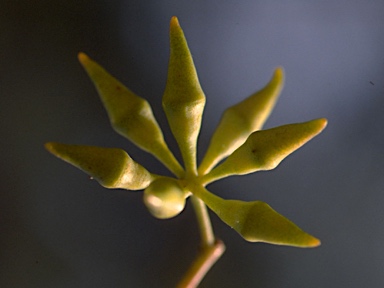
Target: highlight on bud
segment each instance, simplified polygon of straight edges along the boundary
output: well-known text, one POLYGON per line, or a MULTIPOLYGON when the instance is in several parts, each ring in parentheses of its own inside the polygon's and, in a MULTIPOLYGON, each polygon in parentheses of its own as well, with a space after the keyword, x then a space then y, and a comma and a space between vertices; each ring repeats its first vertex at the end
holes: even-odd
POLYGON ((198 170, 199 174, 203 175, 210 171, 218 162, 229 155, 245 142, 248 136, 253 132, 261 129, 273 109, 283 87, 284 83, 284 70, 280 67, 275 70, 271 80, 263 89, 253 94, 249 97, 237 104, 226 109, 213 135, 209 146, 201 164, 198 170))
POLYGON ((245 143, 230 155, 225 161, 203 177, 203 182, 206 184, 231 175, 242 175, 251 173, 262 170, 270 170, 275 168, 284 159, 293 152, 302 146, 322 131, 327 126, 327 120, 323 118, 302 123, 290 124, 281 126, 266 130, 256 131, 249 136, 245 143))
POLYGON ((46 149, 54 155, 80 169, 95 179, 103 186, 107 188, 120 188, 130 190, 140 190, 146 188, 156 177, 139 164, 134 161, 124 150, 116 148, 105 148, 93 146, 61 144, 63 143, 50 142, 45 144, 46 149))
POLYGON ((155 217, 161 219, 166 219, 171 218, 176 216, 182 212, 185 206, 188 193, 184 190, 176 179, 165 177, 161 177, 152 182, 144 191, 144 202, 150 213, 155 217))

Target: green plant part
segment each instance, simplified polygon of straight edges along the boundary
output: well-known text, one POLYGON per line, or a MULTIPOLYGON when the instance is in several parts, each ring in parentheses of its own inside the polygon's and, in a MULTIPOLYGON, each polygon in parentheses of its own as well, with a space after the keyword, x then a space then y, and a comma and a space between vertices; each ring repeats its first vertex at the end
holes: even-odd
POLYGON ((46 148, 56 156, 88 173, 102 185, 108 188, 120 188, 128 190, 144 190, 144 203, 152 215, 161 219, 171 218, 182 212, 186 204, 186 200, 190 198, 195 210, 201 234, 201 252, 180 282, 178 287, 196 287, 210 268, 223 253, 225 249, 223 242, 215 237, 207 210, 207 205, 221 219, 248 241, 300 247, 316 247, 321 243, 318 239, 305 232, 265 203, 260 201, 246 202, 238 200, 225 200, 211 193, 205 188, 208 184, 225 177, 252 173, 257 171, 274 169, 285 158, 321 132, 328 122, 323 118, 301 123, 286 125, 266 130, 260 130, 273 108, 283 86, 284 73, 282 68, 277 68, 270 82, 261 90, 225 111, 211 141, 202 163, 197 168, 196 157, 196 144, 201 125, 202 115, 206 100, 198 79, 194 64, 183 32, 176 17, 172 17, 170 25, 170 54, 168 78, 163 98, 163 106, 172 132, 180 149, 184 165, 180 165, 167 146, 160 128, 147 101, 132 92, 95 62, 83 53, 79 53, 79 60, 95 85, 115 130, 144 150, 152 154, 166 166, 176 177, 172 178, 153 174, 137 163, 122 149, 53 143, 46 143, 46 148))
POLYGON ((144 191, 144 202, 151 214, 157 218, 162 219, 166 219, 171 218, 178 215, 184 208, 186 203, 186 199, 189 193, 188 193, 182 188, 177 180, 172 178, 162 177, 152 182, 144 191))
POLYGON ((155 180, 156 176, 150 173, 143 167, 132 159, 124 150, 115 148, 105 148, 92 146, 72 145, 51 142, 45 145, 48 151, 65 161, 70 163, 80 169, 89 174, 103 186, 107 188, 120 188, 130 190, 138 190, 145 189, 149 184, 155 180))

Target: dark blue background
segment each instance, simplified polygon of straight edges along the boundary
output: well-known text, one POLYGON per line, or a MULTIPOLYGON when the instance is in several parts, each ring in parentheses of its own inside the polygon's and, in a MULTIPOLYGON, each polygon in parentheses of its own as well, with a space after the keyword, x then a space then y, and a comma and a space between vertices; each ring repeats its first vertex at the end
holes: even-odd
POLYGON ((222 180, 208 187, 223 198, 264 201, 304 229, 322 240, 322 246, 313 250, 248 243, 213 215, 214 229, 227 246, 227 252, 207 276, 200 287, 335 287, 384 287, 384 247, 384 131, 384 1, 105 1, 100 0, 34 1, 1 1, 0 5, 0 243, 0 287, 173 287, 196 255, 199 239, 193 212, 189 206, 178 218, 163 221, 152 218, 142 203, 142 192, 109 191, 99 186, 80 171, 56 159, 44 150, 43 143, 50 141, 125 148, 133 158, 155 173, 165 173, 163 166, 113 132, 94 88, 76 59, 78 51, 85 51, 134 91, 149 101, 172 149, 178 151, 161 108, 161 98, 165 85, 169 50, 168 27, 171 16, 178 16, 189 43, 207 100, 199 144, 199 160, 224 109, 246 97, 266 84, 276 66, 284 66, 286 74, 286 86, 266 128, 321 117, 328 117, 329 125, 323 133, 287 159, 276 170, 222 180))

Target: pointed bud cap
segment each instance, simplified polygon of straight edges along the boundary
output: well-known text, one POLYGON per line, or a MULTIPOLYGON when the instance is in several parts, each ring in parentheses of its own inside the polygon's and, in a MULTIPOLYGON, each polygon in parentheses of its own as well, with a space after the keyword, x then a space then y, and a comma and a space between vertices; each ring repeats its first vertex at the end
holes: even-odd
POLYGON ((166 115, 172 132, 179 146, 184 162, 185 168, 190 171, 196 171, 196 144, 201 125, 202 116, 205 104, 205 96, 200 85, 192 57, 182 30, 176 17, 172 17, 170 25, 170 54, 167 83, 162 101, 164 110, 166 115))
POLYGON ((203 182, 206 184, 231 175, 240 175, 247 174, 262 170, 271 170, 278 166, 280 162, 293 152, 298 149, 322 131, 327 126, 327 120, 322 118, 302 123, 289 124, 266 130, 257 131, 251 134, 243 145, 235 151, 221 164, 215 168, 209 173, 203 177, 203 182))
POLYGON ((120 188, 130 190, 139 190, 144 189, 156 178, 143 167, 132 159, 124 150, 115 148, 105 148, 92 146, 76 145, 72 145, 50 142, 45 145, 47 150, 57 157, 73 165, 88 174, 96 180, 103 186, 107 188, 120 188))
POLYGON ((152 154, 157 158, 169 169, 178 176, 183 175, 183 169, 165 143, 162 132, 154 116, 149 103, 144 99, 136 95, 111 75, 102 67, 83 53, 79 53, 78 57, 80 62, 93 82, 107 111, 113 128, 120 134, 142 149, 152 154))

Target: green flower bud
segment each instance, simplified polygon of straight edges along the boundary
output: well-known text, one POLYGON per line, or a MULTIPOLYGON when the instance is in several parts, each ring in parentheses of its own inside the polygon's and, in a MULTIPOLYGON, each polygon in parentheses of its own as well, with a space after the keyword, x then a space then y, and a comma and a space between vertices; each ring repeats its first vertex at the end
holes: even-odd
POLYGON ((251 134, 243 145, 235 151, 221 164, 215 168, 209 173, 203 177, 203 182, 208 183, 232 175, 242 175, 252 173, 257 171, 274 169, 281 161, 293 152, 298 149, 318 134, 327 126, 327 119, 322 118, 306 122, 285 125, 266 130, 257 131, 251 134))
POLYGON ((143 167, 132 159, 124 150, 116 148, 108 148, 80 145, 72 145, 50 142, 45 145, 46 149, 57 157, 73 165, 88 174, 96 180, 103 186, 107 188, 121 188, 129 190, 140 190, 145 188, 157 177, 150 173, 143 167))
POLYGON ((226 109, 222 116, 221 120, 212 137, 210 144, 202 162, 198 170, 199 174, 203 175, 211 170, 220 160, 229 155, 245 142, 248 136, 253 132, 261 129, 273 108, 283 87, 284 79, 283 68, 277 68, 270 82, 261 90, 255 93, 241 102, 226 109))
POLYGON ((166 88, 162 100, 163 106, 172 132, 179 146, 184 162, 185 168, 189 171, 195 172, 196 168, 196 144, 201 125, 202 116, 205 104, 205 96, 200 85, 191 54, 182 30, 176 17, 173 17, 170 24, 170 56, 166 88))
POLYGON ((177 176, 181 177, 184 173, 182 168, 168 147, 164 140, 162 132, 153 114, 150 104, 144 99, 136 95, 84 53, 79 53, 78 57, 80 62, 93 82, 107 111, 109 117, 113 128, 120 134, 142 149, 152 154, 157 158, 177 176))
POLYGON ((205 202, 208 207, 217 214, 220 219, 236 231, 246 240, 250 242, 263 242, 272 244, 293 246, 305 248, 320 246, 320 240, 302 230, 295 224, 285 217, 274 210, 266 203, 259 201, 246 202, 238 200, 225 200, 211 193, 203 187, 195 187, 195 195, 205 202))
POLYGON ((166 219, 171 218, 176 216, 183 211, 185 206, 188 193, 182 188, 177 180, 172 178, 162 177, 152 182, 144 191, 144 202, 146 206, 152 215, 157 218, 162 219, 166 219))

